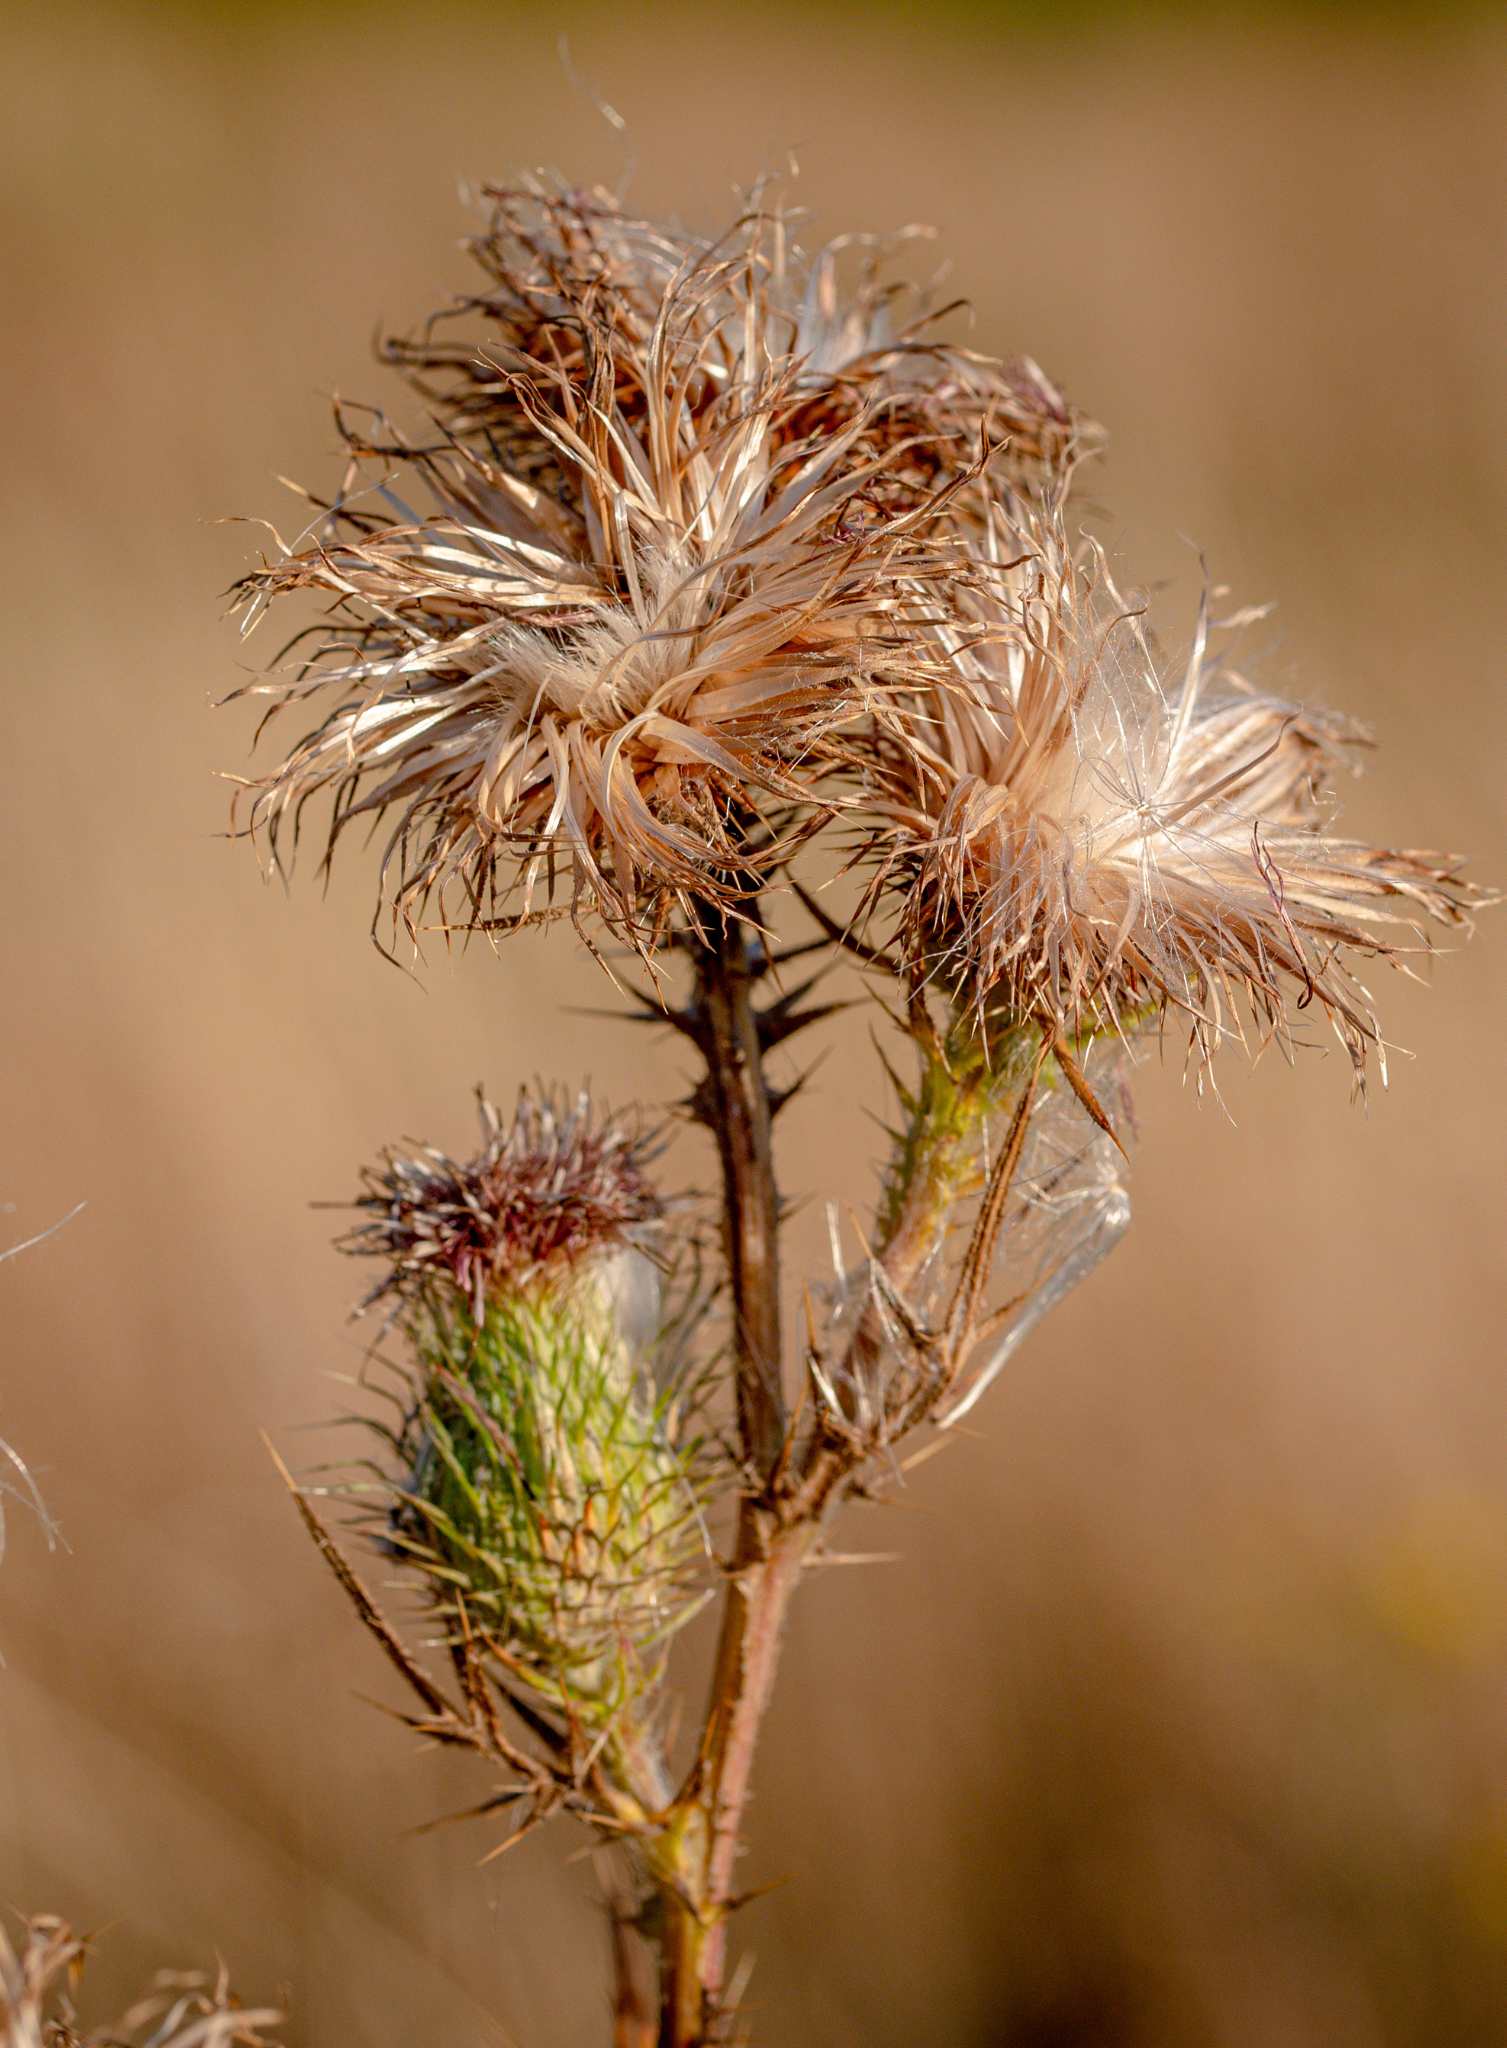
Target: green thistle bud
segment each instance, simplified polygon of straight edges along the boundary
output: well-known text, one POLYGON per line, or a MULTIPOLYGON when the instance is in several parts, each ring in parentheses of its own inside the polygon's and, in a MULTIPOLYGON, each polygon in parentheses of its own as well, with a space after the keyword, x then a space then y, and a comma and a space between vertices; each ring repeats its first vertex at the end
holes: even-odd
POLYGON ((660 1648, 702 1603, 704 1546, 695 1448, 676 1441, 676 1388, 657 1390, 650 1367, 662 1327, 661 1276, 663 1205, 646 1172, 652 1141, 609 1120, 594 1122, 585 1094, 568 1110, 550 1096, 522 1097, 511 1129, 482 1101, 483 1148, 466 1166, 431 1151, 369 1170, 360 1206, 372 1215, 344 1241, 348 1251, 385 1258, 389 1270, 366 1300, 390 1299, 414 1350, 410 1402, 392 1441, 405 1469, 389 1479, 391 1543, 423 1572, 436 1609, 547 1698, 587 1720, 606 1722, 651 1681, 660 1648))

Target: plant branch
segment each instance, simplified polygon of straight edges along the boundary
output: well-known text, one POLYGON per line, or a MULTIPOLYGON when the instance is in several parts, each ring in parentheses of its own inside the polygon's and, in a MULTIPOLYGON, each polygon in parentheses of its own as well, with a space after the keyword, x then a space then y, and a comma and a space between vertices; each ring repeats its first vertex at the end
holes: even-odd
POLYGON ((697 986, 683 1024, 702 1051, 707 1070, 693 1097, 693 1110, 716 1137, 722 1171, 723 1227, 732 1320, 738 1431, 744 1481, 721 1629, 697 1759, 655 1853, 664 1925, 661 1947, 661 2048, 695 2048, 712 2037, 720 2010, 728 1910, 759 1727, 773 1686, 786 1611, 817 1524, 788 1526, 778 1506, 790 1432, 782 1382, 778 1241, 779 1203, 772 1156, 772 1102, 761 1062, 766 1047, 809 1017, 789 1015, 803 990, 775 1006, 775 1029, 762 1028, 753 993, 768 960, 753 926, 705 914, 693 943, 697 986))

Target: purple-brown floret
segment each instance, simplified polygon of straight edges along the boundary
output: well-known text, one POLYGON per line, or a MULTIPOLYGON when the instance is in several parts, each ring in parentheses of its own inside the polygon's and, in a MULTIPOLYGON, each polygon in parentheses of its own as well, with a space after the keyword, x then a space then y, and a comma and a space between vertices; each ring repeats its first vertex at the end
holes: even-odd
POLYGON ((363 1308, 385 1298, 412 1299, 437 1278, 448 1280, 469 1300, 477 1324, 484 1320, 487 1291, 498 1282, 513 1288, 576 1267, 595 1254, 643 1243, 665 1207, 646 1170, 657 1139, 610 1117, 595 1118, 585 1090, 573 1101, 543 1089, 535 1096, 522 1092, 511 1126, 505 1126, 496 1108, 478 1092, 483 1144, 464 1165, 427 1145, 411 1158, 387 1151, 379 1165, 363 1170, 364 1192, 354 1205, 368 1216, 341 1241, 352 1254, 384 1258, 391 1269, 365 1297, 363 1308))

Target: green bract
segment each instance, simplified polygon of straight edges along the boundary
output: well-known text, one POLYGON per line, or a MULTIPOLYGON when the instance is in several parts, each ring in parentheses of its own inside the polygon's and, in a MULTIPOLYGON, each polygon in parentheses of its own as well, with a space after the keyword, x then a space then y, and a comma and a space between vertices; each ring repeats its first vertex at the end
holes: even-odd
POLYGON ((428 1574, 439 1603, 545 1696, 590 1719, 608 1718, 645 1686, 663 1643, 701 1604, 705 1544, 692 1454, 675 1446, 672 1397, 661 1395, 622 1331, 618 1297, 631 1252, 521 1288, 493 1287, 479 1325, 466 1294, 436 1280, 411 1304, 406 1320, 417 1354, 418 1399, 403 1442, 414 1461, 396 1520, 399 1547, 428 1574))

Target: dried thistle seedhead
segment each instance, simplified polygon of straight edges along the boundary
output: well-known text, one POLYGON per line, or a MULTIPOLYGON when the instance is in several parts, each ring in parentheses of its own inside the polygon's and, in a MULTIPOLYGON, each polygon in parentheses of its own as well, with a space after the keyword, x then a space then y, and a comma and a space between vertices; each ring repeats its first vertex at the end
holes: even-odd
POLYGON ((852 237, 803 258, 784 218, 756 206, 717 243, 633 218, 603 196, 534 185, 490 191, 491 223, 474 244, 486 287, 388 354, 430 404, 437 429, 422 445, 345 426, 355 462, 346 490, 299 544, 244 584, 249 623, 269 601, 303 588, 334 599, 333 620, 293 678, 256 684, 282 707, 322 699, 327 715, 252 794, 251 824, 277 847, 317 791, 333 797, 329 846, 354 817, 397 813, 383 869, 399 914, 494 929, 563 907, 593 911, 648 956, 671 924, 734 912, 783 874, 805 835, 845 808, 872 832, 906 960, 998 1028, 1029 1017, 1071 1037, 1181 1014, 1203 1058, 1228 1035, 1288 1036, 1295 1009, 1322 1007, 1361 1073, 1378 1025, 1348 962, 1400 954, 1416 921, 1461 922, 1471 897, 1446 858, 1363 847, 1325 833, 1317 791, 1354 736, 1349 726, 1246 689, 1206 660, 1202 631, 1184 682, 1168 686, 1101 560, 1071 542, 1064 507, 1075 467, 1097 436, 1034 364, 999 365, 932 338, 925 295, 907 310, 882 268, 895 243, 852 237), (394 488, 401 470, 434 508, 420 513, 394 488), (448 339, 451 317, 482 338, 448 339))
POLYGON ((510 1126, 478 1090, 481 1148, 462 1164, 434 1148, 423 1147, 415 1158, 388 1151, 379 1165, 363 1170, 364 1191, 355 1205, 367 1218, 340 1241, 354 1255, 381 1258, 389 1269, 366 1296, 366 1303, 423 1296, 438 1281, 454 1286, 470 1305, 475 1324, 484 1322, 487 1294, 494 1288, 525 1296, 590 1261, 649 1241, 665 1207, 647 1172, 659 1140, 615 1118, 596 1115, 584 1089, 572 1101, 557 1090, 522 1091, 510 1126))
POLYGON ((905 956, 995 1028, 1028 1018, 1070 1038, 1103 1029, 1122 1035, 1171 1011, 1182 1017, 1203 1060, 1228 1036, 1246 1040, 1242 1001, 1264 1039, 1288 1040, 1293 1014, 1315 1003, 1327 1014, 1360 1075, 1380 1032, 1369 999, 1352 974, 1355 957, 1398 959, 1423 921, 1463 925, 1475 895, 1447 856, 1366 847, 1325 830, 1321 786, 1360 735, 1350 723, 1259 694, 1208 658, 1204 616, 1182 681, 1162 680, 1136 610, 1117 593, 1097 550, 1072 548, 1060 502, 1017 520, 1002 509, 978 552, 981 575, 961 588, 948 686, 918 701, 903 724, 875 731, 876 781, 882 789, 881 890, 894 894, 905 956))
POLYGON ((755 210, 716 244, 633 220, 600 196, 536 189, 495 192, 493 228, 476 244, 492 289, 458 309, 484 323, 480 346, 427 338, 389 351, 434 406, 439 432, 422 446, 344 425, 356 464, 339 499, 300 541, 242 586, 249 627, 267 603, 301 588, 333 599, 334 622, 291 679, 253 685, 283 706, 321 699, 331 708, 276 773, 252 787, 251 826, 278 847, 312 794, 332 794, 331 843, 352 818, 397 812, 383 873, 410 929, 431 899, 441 922, 492 926, 556 909, 557 867, 569 868, 572 909, 593 909, 647 953, 676 903, 693 919, 762 885, 833 799, 822 792, 846 727, 895 690, 937 682, 938 647, 927 632, 959 571, 983 462, 1055 482, 1081 451, 1081 424, 1043 375, 893 332, 876 250, 851 302, 837 299, 834 248, 806 264, 778 217, 755 210), (398 469, 433 503, 422 513, 391 488, 398 469))
POLYGON ((572 420, 588 408, 609 369, 613 413, 640 439, 650 427, 656 335, 666 319, 704 342, 706 354, 684 392, 688 418, 704 431, 761 358, 793 369, 795 402, 769 420, 771 453, 844 432, 863 416, 853 460, 890 458, 870 482, 871 493, 916 508, 990 446, 996 480, 1052 488, 1103 437, 1032 361, 999 362, 936 339, 934 294, 886 278, 885 265, 930 230, 838 237, 807 260, 793 241, 794 220, 755 203, 716 243, 630 216, 601 194, 489 187, 490 227, 470 245, 492 286, 434 320, 422 340, 388 343, 387 353, 428 401, 447 431, 472 445, 506 451, 508 466, 587 518, 578 476, 519 406, 514 375, 547 360, 556 374, 538 393, 539 404, 572 420), (443 339, 444 322, 459 317, 484 323, 483 348, 443 339))
MULTIPOLYGON (((1227 1036, 1287 1039, 1305 1007, 1327 1012, 1361 1077, 1380 1033, 1353 962, 1401 958, 1420 923, 1465 924, 1474 895, 1446 859, 1335 838, 1322 787, 1358 733, 1252 689, 1208 652, 1205 616, 1181 681, 1162 675, 1141 621, 1066 516, 1076 468, 1098 436, 1033 364, 1001 365, 934 338, 924 295, 908 310, 882 271, 891 244, 848 237, 807 260, 759 202, 715 244, 632 218, 604 197, 539 185, 492 192, 482 291, 388 353, 432 411, 423 442, 341 418, 353 463, 340 499, 243 588, 248 622, 299 589, 330 601, 295 674, 253 685, 279 709, 323 704, 323 718, 251 793, 251 828, 280 849, 313 796, 332 798, 327 854, 353 818, 396 817, 382 871, 397 918, 492 930, 563 909, 596 916, 647 960, 672 942, 694 961, 684 1002, 646 1003, 705 1063, 685 1108, 717 1138, 726 1354, 699 1342, 709 1295, 678 1281, 648 1136, 552 1094, 525 1095, 509 1127, 484 1101, 481 1150, 464 1164, 426 1147, 370 1169, 345 1249, 382 1263, 371 1293, 409 1346, 366 1492, 380 1551, 408 1565, 459 1687, 452 1697, 381 1612, 305 1498, 300 1511, 358 1611, 421 1704, 409 1726, 504 1765, 509 1778, 478 1811, 575 1812, 634 1855, 633 1902, 613 1915, 660 1950, 660 2041, 687 2048, 731 2038, 723 1959, 750 1770, 788 1602, 838 1503, 897 1477, 906 1440, 965 1414, 1034 1326, 1127 1229, 1125 1039, 1173 1013, 1205 1061, 1227 1036), (833 1205, 831 1285, 805 1290, 801 1398, 787 1399, 773 1122, 782 1102, 763 1060, 835 1006, 764 989, 794 957, 844 947, 896 978, 919 1079, 895 1078, 900 1111, 877 1214, 852 1259, 833 1205), (705 1719, 686 1775, 677 1773, 663 1649, 721 1580, 726 1594, 705 1719), (837 818, 870 885, 851 930, 837 924, 794 866, 810 835, 837 818), (753 897, 788 880, 822 935, 781 950, 753 897), (697 1438, 700 1395, 726 1372, 726 1436, 697 1438), (712 1569, 707 1516, 733 1537, 712 1569)), ((649 2039, 643 2003, 619 1975, 618 2032, 649 2039)))

